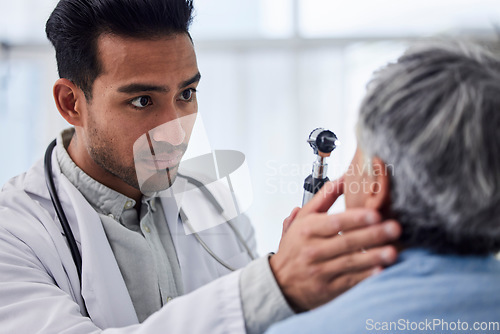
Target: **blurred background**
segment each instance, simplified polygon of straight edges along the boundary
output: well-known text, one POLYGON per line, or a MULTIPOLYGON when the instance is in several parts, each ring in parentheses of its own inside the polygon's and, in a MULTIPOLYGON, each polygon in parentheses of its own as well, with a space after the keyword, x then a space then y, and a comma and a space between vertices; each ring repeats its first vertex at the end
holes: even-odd
MULTIPOLYGON (((202 79, 198 93, 199 109, 212 149, 237 149, 245 154, 250 171, 254 198, 248 213, 255 226, 259 253, 277 250, 283 220, 293 208, 301 204, 303 179, 310 173, 314 155, 305 140, 315 127, 325 127, 335 132, 342 143, 333 153, 329 163, 329 175, 332 180, 341 175, 347 167, 356 147, 354 131, 358 108, 371 73, 385 64, 396 59, 412 41, 430 38, 453 37, 489 42, 495 40, 500 22, 500 3, 496 0, 194 0, 196 14, 191 31, 195 43, 202 79)), ((58 77, 53 51, 45 37, 44 24, 57 0, 0 0, 0 185, 11 177, 24 171, 42 156, 48 143, 67 125, 55 108, 52 98, 52 85, 58 77)), ((340 211, 344 207, 341 199, 331 211, 340 211)))

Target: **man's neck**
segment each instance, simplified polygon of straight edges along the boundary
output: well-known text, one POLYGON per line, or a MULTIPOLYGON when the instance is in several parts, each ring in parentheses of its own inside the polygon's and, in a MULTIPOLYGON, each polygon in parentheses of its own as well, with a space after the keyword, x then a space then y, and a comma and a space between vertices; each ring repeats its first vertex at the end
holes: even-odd
POLYGON ((137 203, 141 203, 142 194, 139 190, 129 185, 119 178, 105 170, 92 159, 87 150, 82 143, 79 143, 75 132, 67 148, 68 154, 75 164, 88 175, 98 182, 130 198, 134 199, 137 203))

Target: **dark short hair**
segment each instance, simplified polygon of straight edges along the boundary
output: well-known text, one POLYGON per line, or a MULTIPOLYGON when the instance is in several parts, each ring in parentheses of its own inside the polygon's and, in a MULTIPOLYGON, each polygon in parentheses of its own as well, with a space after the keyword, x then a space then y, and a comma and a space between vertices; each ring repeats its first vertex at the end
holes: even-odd
POLYGON ((108 33, 126 37, 152 39, 157 37, 179 33, 185 33, 189 35, 188 31, 192 18, 193 7, 192 0, 60 0, 46 23, 46 35, 55 48, 59 76, 70 80, 83 90, 87 99, 91 99, 93 82, 101 72, 101 67, 97 54, 97 39, 104 33, 108 33))

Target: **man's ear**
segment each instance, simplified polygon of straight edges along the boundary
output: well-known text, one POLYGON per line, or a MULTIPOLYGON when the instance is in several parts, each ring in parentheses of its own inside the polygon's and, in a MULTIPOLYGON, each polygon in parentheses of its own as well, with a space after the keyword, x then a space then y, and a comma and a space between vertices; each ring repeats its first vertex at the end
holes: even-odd
POLYGON ((378 210, 382 209, 389 202, 390 198, 390 183, 389 172, 387 169, 386 165, 380 158, 375 156, 372 160, 372 164, 373 174, 371 175, 371 179, 368 199, 366 201, 366 206, 373 209, 378 210))
POLYGON ((54 83, 53 91, 54 99, 59 112, 67 122, 74 126, 82 126, 82 108, 85 102, 85 97, 82 91, 74 83, 69 80, 64 78, 60 78, 54 83))

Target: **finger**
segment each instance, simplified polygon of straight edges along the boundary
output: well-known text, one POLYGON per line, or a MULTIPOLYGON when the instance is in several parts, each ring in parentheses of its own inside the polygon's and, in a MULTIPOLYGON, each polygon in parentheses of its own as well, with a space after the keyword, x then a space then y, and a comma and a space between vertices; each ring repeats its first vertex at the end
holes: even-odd
POLYGON ((368 249, 389 243, 398 239, 401 233, 401 228, 399 224, 394 221, 388 221, 381 224, 373 225, 366 228, 351 231, 329 238, 319 239, 305 251, 311 253, 306 255, 310 257, 310 260, 319 262, 333 259, 342 255, 354 252, 358 252, 363 249, 368 249))
POLYGON ((356 252, 348 254, 335 258, 335 259, 318 264, 319 268, 319 275, 323 277, 327 280, 331 280, 338 276, 361 271, 372 270, 379 267, 384 267, 394 263, 397 258, 397 252, 395 246, 384 246, 382 247, 374 248, 364 252, 356 252))
POLYGON ((325 183, 319 192, 303 207, 301 211, 301 215, 303 215, 314 212, 326 212, 333 204, 339 196, 343 194, 343 176, 337 180, 325 183))
POLYGON ((282 234, 284 234, 288 229, 292 223, 300 209, 299 207, 295 207, 290 214, 283 222, 283 227, 282 234))
POLYGON ((296 212, 294 215, 295 209, 296 208, 294 208, 288 217, 285 218, 285 220, 283 220, 283 228, 282 235, 285 234, 288 229, 292 223, 293 220, 297 214, 296 212))
POLYGON ((311 214, 307 217, 306 226, 302 226, 304 230, 309 232, 309 236, 314 237, 329 237, 336 236, 340 231, 345 232, 379 223, 381 219, 380 215, 377 211, 361 208, 353 208, 341 213, 329 215, 322 213, 311 214))
POLYGON ((295 207, 292 211, 289 217, 291 221, 293 221, 297 215, 300 210, 300 207, 295 207))

